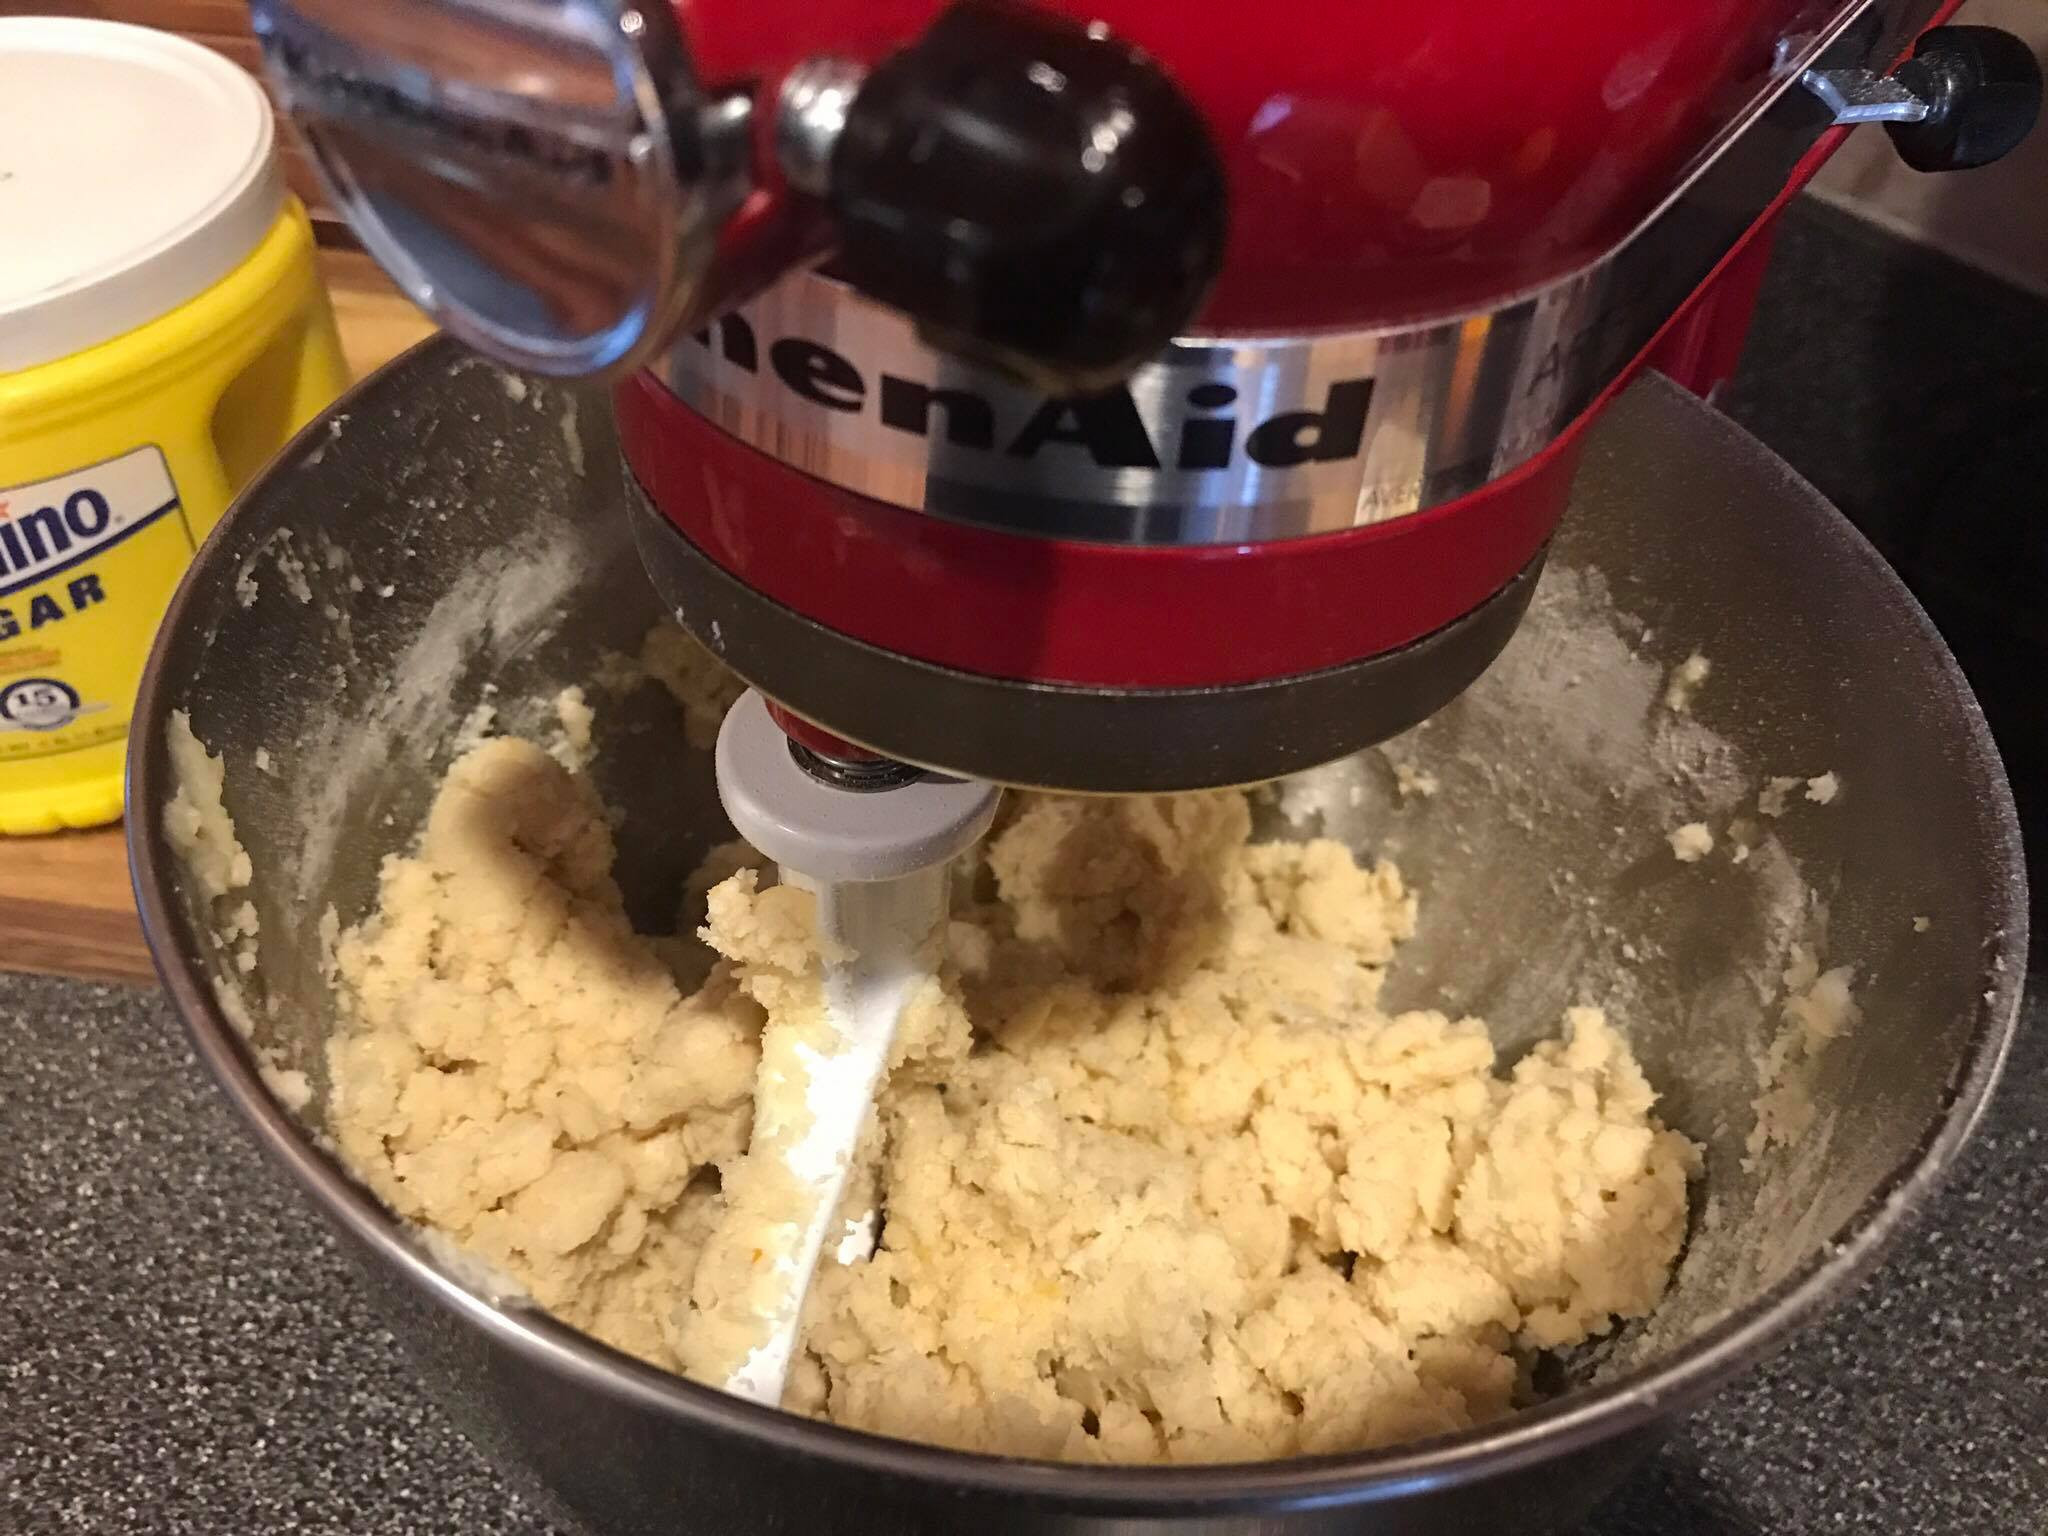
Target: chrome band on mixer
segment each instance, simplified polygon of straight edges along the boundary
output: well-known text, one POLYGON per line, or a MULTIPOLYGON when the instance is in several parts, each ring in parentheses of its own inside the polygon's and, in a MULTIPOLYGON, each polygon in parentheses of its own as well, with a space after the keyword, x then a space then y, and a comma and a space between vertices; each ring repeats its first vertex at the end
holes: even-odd
MULTIPOLYGON (((1381 523, 1461 497, 1518 468, 1559 436, 1639 352, 1769 202, 1829 120, 1806 92, 1781 94, 1750 130, 1711 151, 1677 193, 1606 259, 1495 310, 1401 328, 1273 339, 1186 337, 1120 388, 1081 399, 1054 398, 926 344, 909 319, 814 271, 788 277, 715 326, 674 342, 655 369, 673 393, 735 437, 803 472, 867 497, 965 522, 1066 538, 1145 545, 1256 542, 1381 523)), ((1781 46, 1777 84, 1784 93, 1812 62, 1880 56, 1933 8, 1924 0, 1888 0, 1843 12, 1829 29, 1781 46)))
POLYGON ((669 351, 660 373, 675 394, 735 436, 809 474, 889 503, 1022 530, 1131 543, 1210 543, 1286 536, 1380 521, 1471 490, 1536 452, 1578 406, 1560 401, 1596 339, 1577 293, 1523 303, 1500 314, 1407 331, 1237 342, 1179 341, 1122 387, 1084 398, 1051 398, 1005 376, 926 346, 908 319, 819 274, 799 274, 669 351))

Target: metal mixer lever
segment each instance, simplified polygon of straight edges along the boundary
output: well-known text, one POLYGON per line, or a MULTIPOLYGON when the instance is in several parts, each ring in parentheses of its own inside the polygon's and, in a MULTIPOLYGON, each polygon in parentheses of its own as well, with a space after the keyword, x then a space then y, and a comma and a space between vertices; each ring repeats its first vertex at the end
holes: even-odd
POLYGON ((1883 122, 1904 163, 1921 172, 1973 169, 1995 161, 2018 146, 2036 125, 2041 109, 2043 81, 2040 63, 2024 40, 1994 27, 1947 26, 1931 29, 1916 40, 1912 57, 1887 76, 1866 67, 1805 70, 1800 83, 1829 110, 1836 125, 1883 122))
MULTIPOLYGON (((510 6, 487 0, 254 0, 252 14, 273 82, 353 228, 405 291, 457 337, 519 369, 569 376, 624 372, 790 271, 830 256, 858 288, 912 316, 929 338, 1059 390, 1079 392, 1117 382, 1190 323, 1222 263, 1228 198, 1221 161, 1201 114, 1156 62, 1103 27, 1020 5, 961 0, 893 51, 863 62, 823 55, 786 62, 781 76, 707 78, 668 0, 565 0, 510 6), (776 142, 773 155, 756 153, 764 121, 776 142)), ((745 7, 698 7, 698 33, 737 31, 745 7)))

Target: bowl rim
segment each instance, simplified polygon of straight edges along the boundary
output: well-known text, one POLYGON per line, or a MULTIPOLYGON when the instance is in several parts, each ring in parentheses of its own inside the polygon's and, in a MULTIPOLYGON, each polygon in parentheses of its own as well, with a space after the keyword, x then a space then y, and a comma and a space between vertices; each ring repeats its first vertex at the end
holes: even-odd
MULTIPOLYGON (((857 1430, 746 1401, 629 1357, 530 1305, 495 1305, 436 1268, 405 1221, 387 1208, 265 1087, 248 1045, 231 1025, 194 957, 205 950, 172 897, 178 866, 159 813, 172 789, 165 730, 172 707, 172 656, 198 605, 201 569, 220 561, 263 486, 327 443, 329 419, 358 409, 411 374, 468 355, 453 340, 435 335, 361 380, 296 436, 226 513, 173 596, 153 644, 136 701, 128 760, 126 839, 141 925, 160 975, 197 1054, 260 1142, 331 1222, 433 1303, 535 1366, 694 1430, 741 1436, 850 1471, 1047 1502, 1073 1512, 1194 1514, 1366 1504, 1476 1483, 1615 1438, 1691 1405, 1783 1345, 1798 1325, 1849 1294, 1938 1188, 1987 1107, 2016 1033, 2026 969, 2028 910, 2020 825, 2002 762, 1974 693, 1930 619, 1881 555, 1822 495, 1734 422, 1703 408, 1700 420, 1738 453, 1767 461, 1876 581, 1891 588, 1937 672, 1946 676, 1964 713, 1961 755, 1985 777, 1976 799, 1991 860, 1982 877, 1987 900, 2001 918, 1980 956, 1982 989, 1971 1006, 1967 1048, 1925 1133, 1859 1206, 1807 1259, 1752 1300, 1693 1335, 1644 1372, 1589 1386, 1472 1429, 1374 1450, 1265 1461, 1156 1466, 1076 1464, 962 1451, 857 1430)), ((1654 376, 1633 387, 1684 393, 1654 376)))

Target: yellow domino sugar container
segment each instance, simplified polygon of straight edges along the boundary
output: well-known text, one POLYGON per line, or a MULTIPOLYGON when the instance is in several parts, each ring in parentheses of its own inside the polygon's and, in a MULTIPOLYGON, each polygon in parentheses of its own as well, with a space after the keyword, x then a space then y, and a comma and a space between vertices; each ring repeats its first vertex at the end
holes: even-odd
POLYGON ((155 627, 183 570, 238 488, 347 382, 332 314, 317 275, 310 221, 283 185, 269 103, 249 75, 197 44, 148 29, 92 20, 0 17, 0 786, 0 834, 36 833, 118 819, 126 736, 139 677, 155 627))

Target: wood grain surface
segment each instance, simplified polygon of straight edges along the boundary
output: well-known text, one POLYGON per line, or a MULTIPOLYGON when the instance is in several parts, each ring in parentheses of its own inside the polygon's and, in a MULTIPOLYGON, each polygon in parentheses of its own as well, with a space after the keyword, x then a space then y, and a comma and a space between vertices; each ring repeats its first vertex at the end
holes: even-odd
POLYGON ((323 248, 319 256, 339 328, 343 347, 353 377, 361 379, 435 331, 433 325, 414 306, 399 295, 370 257, 360 251, 323 248))
POLYGON ((121 827, 34 837, 0 839, 0 968, 128 982, 153 982, 156 975, 135 916, 121 827))
MULTIPOLYGON (((117 827, 31 838, 0 838, 0 969, 142 983, 155 981, 155 969, 143 942, 132 899, 122 829, 117 827)), ((360 378, 430 333, 433 327, 393 290, 370 260, 357 251, 322 250, 321 259, 351 371, 360 378)), ((199 12, 241 9, 227 0, 147 0, 162 11, 199 12)), ((106 7, 133 15, 136 4, 106 7)))

